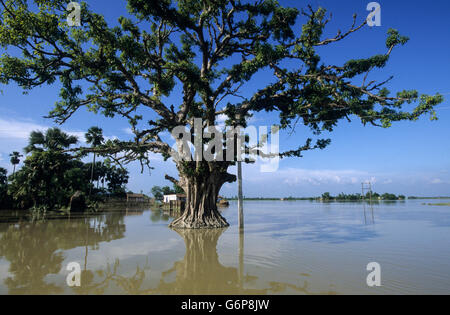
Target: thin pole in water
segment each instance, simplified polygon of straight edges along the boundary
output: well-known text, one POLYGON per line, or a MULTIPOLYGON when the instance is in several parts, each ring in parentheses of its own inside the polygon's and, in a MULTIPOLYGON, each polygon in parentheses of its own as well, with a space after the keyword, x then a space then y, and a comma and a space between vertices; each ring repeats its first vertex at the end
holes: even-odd
POLYGON ((242 178, 242 161, 238 161, 237 163, 238 173, 238 202, 239 222, 239 229, 244 229, 244 223, 243 204, 243 197, 242 178))
POLYGON ((239 283, 240 289, 243 289, 244 277, 244 231, 242 228, 239 232, 239 283))

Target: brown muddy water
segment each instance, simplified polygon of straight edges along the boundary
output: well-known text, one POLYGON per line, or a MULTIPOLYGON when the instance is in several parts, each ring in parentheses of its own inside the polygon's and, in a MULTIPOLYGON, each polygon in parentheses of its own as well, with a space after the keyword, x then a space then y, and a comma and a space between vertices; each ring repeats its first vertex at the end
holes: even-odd
POLYGON ((378 204, 372 207, 358 203, 334 203, 263 201, 245 203, 245 233, 239 233, 237 226, 237 205, 234 201, 223 213, 232 227, 224 230, 190 231, 175 231, 167 228, 172 218, 157 209, 111 211, 96 215, 86 215, 66 217, 51 215, 35 220, 23 213, 0 212, 0 294, 423 294, 450 294, 450 207, 431 207, 418 200, 378 204), (369 273, 366 268, 370 262, 377 262, 381 267, 381 287, 369 287, 365 281, 369 273), (66 267, 73 262, 78 263, 81 269, 81 287, 69 287, 66 280, 70 272, 66 267))

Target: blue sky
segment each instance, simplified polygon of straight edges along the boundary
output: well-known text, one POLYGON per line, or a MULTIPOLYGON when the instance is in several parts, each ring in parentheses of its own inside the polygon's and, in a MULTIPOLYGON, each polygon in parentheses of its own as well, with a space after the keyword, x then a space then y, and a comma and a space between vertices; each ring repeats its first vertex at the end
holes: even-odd
MULTIPOLYGON (((385 52, 386 29, 395 28, 411 38, 408 44, 395 50, 387 67, 374 73, 372 78, 382 80, 394 75, 394 80, 387 86, 394 92, 404 89, 416 89, 423 93, 439 93, 446 94, 446 101, 437 108, 439 120, 432 122, 426 117, 416 122, 401 122, 388 129, 364 127, 357 121, 350 123, 343 121, 330 136, 332 144, 323 151, 306 152, 303 158, 282 160, 279 171, 272 173, 261 173, 258 165, 244 166, 244 193, 248 196, 310 196, 329 191, 335 194, 342 192, 360 192, 362 181, 371 180, 376 191, 401 194, 429 196, 450 195, 450 101, 450 79, 450 28, 448 24, 450 1, 378 1, 382 7, 381 27, 365 28, 337 45, 327 47, 321 51, 323 62, 341 64, 349 59, 366 57, 385 52)), ((11 170, 8 153, 25 148, 29 132, 54 126, 53 122, 44 118, 58 98, 58 88, 54 86, 44 86, 24 95, 15 85, 1 86, 0 105, 0 166, 11 170)), ((286 6, 305 7, 308 2, 314 6, 321 5, 333 13, 333 19, 328 28, 328 35, 334 36, 339 28, 345 30, 351 25, 353 13, 358 13, 360 20, 367 16, 366 6, 371 1, 353 0, 339 1, 331 0, 291 1, 280 1, 286 6)), ((93 125, 101 125, 107 137, 129 138, 127 121, 119 119, 110 120, 86 111, 81 111, 61 128, 82 138, 83 132, 93 125)), ((177 175, 173 162, 164 162, 156 155, 152 162, 155 170, 140 175, 140 167, 136 164, 130 165, 131 178, 128 186, 130 190, 149 192, 153 185, 170 185, 164 178, 164 174, 177 175)), ((125 1, 92 0, 88 2, 92 8, 112 21, 125 13, 125 1)), ((304 142, 311 135, 306 128, 299 126, 294 135, 282 134, 279 140, 283 148, 293 147, 304 142)), ((274 122, 274 116, 270 114, 256 115, 252 123, 259 125, 269 125, 274 122)), ((236 195, 236 184, 226 184, 221 193, 227 196, 236 195)), ((272 78, 261 75, 248 87, 249 91, 272 78)), ((179 95, 174 95, 173 99, 179 99, 179 95)))

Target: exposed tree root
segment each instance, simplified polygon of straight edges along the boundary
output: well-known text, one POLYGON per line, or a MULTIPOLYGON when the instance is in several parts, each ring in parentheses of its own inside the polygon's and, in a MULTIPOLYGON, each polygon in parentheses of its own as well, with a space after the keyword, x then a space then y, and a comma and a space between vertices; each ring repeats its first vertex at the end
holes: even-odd
POLYGON ((229 225, 219 212, 220 211, 213 209, 215 210, 207 211, 208 215, 196 216, 192 213, 189 213, 185 211, 183 215, 172 222, 168 227, 175 229, 209 229, 224 228, 229 227, 229 225))

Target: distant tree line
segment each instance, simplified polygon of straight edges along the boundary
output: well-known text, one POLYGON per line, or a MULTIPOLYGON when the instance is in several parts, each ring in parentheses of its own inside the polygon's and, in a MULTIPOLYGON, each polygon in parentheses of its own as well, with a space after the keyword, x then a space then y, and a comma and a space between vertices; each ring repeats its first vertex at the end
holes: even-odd
POLYGON ((328 192, 327 192, 323 194, 322 195, 319 199, 323 201, 330 201, 334 200, 339 201, 359 201, 364 199, 365 200, 383 200, 388 201, 401 200, 405 200, 406 198, 403 194, 398 196, 394 194, 389 193, 385 193, 381 195, 375 192, 371 193, 367 193, 364 197, 362 194, 346 194, 342 193, 337 196, 333 196, 328 192))
MULTIPOLYGON (((367 200, 382 200, 386 201, 397 200, 404 200, 407 198, 403 195, 398 195, 387 193, 381 195, 377 193, 367 193, 364 197, 360 194, 346 194, 342 193, 336 196, 332 196, 328 191, 319 197, 291 197, 293 196, 283 198, 271 197, 244 197, 245 200, 256 201, 260 200, 271 201, 271 200, 276 201, 282 200, 285 201, 318 201, 316 200, 325 201, 360 201, 364 199, 367 200)), ((236 195, 235 197, 227 198, 230 200, 237 200, 238 198, 236 195)), ((413 197, 409 197, 409 199, 413 199, 413 197)))
MULTIPOLYGON (((128 170, 115 166, 109 158, 101 162, 95 162, 95 155, 92 163, 85 163, 81 161, 84 156, 71 154, 69 148, 78 142, 77 138, 69 135, 57 128, 50 128, 45 133, 38 131, 34 131, 30 134, 28 146, 24 149, 25 159, 21 168, 16 171, 16 166, 20 164, 20 160, 23 156, 18 152, 12 152, 10 161, 13 166, 13 172, 9 177, 5 169, 0 168, 0 209, 37 209, 52 210, 66 208, 75 193, 84 197, 88 202, 101 201, 104 196, 124 196, 129 177, 128 170)), ((93 146, 101 145, 104 141, 101 129, 93 126, 86 134, 86 140, 93 146)))

